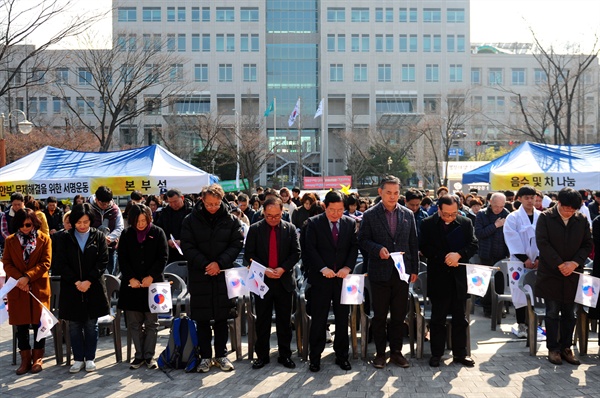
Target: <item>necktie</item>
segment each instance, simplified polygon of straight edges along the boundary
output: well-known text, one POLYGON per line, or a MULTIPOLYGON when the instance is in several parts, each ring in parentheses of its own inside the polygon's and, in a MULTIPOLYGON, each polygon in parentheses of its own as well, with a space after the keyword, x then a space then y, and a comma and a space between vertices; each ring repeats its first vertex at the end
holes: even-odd
POLYGON ((269 247, 269 260, 268 264, 269 268, 277 268, 278 266, 278 261, 277 240, 275 227, 272 227, 271 230, 270 234, 269 247))
POLYGON ((339 233, 337 226, 337 222, 332 222, 333 226, 332 228, 332 232, 334 244, 336 247, 337 245, 339 233))

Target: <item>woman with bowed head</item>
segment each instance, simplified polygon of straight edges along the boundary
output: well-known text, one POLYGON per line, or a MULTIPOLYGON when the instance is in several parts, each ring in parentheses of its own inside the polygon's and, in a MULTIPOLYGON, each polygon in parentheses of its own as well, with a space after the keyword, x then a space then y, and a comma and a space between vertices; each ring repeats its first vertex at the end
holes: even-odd
POLYGON ((17 211, 12 220, 16 232, 6 238, 4 252, 2 260, 7 280, 11 277, 17 280, 17 285, 8 293, 9 323, 17 327, 17 344, 20 351, 21 363, 15 374, 20 375, 28 372, 37 373, 41 371, 45 347, 45 338, 35 341, 38 333, 42 309, 40 304, 31 295, 35 296, 47 309, 50 305, 50 285, 49 274, 52 252, 50 236, 39 232, 41 224, 33 210, 26 208, 17 211), (32 353, 29 334, 29 328, 33 329, 34 341, 32 353))
POLYGON ((145 364, 150 369, 158 367, 154 358, 158 328, 158 314, 150 312, 148 301, 148 288, 154 282, 162 282, 164 269, 168 258, 168 248, 166 235, 163 230, 152 223, 152 210, 144 204, 133 204, 129 212, 128 217, 129 227, 122 233, 118 248, 119 263, 122 274, 118 308, 125 310, 127 324, 132 336, 135 349, 135 356, 130 365, 130 369, 137 369, 145 364))
POLYGON ((70 373, 76 373, 85 368, 88 373, 96 370, 95 360, 98 338, 98 318, 109 314, 109 304, 103 275, 108 265, 108 249, 104 233, 90 226, 94 220, 94 216, 90 203, 74 205, 69 216, 69 221, 73 228, 61 236, 56 256, 61 268, 61 289, 59 299, 59 317, 69 321, 69 329, 74 359, 70 373))

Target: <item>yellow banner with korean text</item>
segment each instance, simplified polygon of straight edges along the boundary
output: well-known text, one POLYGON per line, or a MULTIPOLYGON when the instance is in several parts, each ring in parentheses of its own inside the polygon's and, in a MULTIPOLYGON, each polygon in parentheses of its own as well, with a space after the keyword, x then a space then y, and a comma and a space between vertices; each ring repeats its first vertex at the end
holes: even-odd
POLYGON ((559 191, 567 186, 576 189, 588 186, 596 186, 598 177, 594 176, 590 173, 577 174, 565 173, 536 173, 520 172, 496 173, 492 171, 490 174, 490 181, 491 189, 495 191, 510 190, 516 191, 521 187, 527 185, 531 186, 542 191, 559 191))

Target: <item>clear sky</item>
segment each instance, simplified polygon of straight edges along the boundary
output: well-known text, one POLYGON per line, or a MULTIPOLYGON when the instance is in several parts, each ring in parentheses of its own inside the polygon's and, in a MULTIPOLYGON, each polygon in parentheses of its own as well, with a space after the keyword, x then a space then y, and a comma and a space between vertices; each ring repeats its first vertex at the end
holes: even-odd
MULTIPOLYGON (((578 42, 588 47, 593 43, 595 34, 600 33, 600 0, 471 0, 471 42, 532 42, 532 36, 528 29, 529 25, 544 44, 563 44, 567 42, 578 42)), ((77 12, 89 12, 94 9, 108 11, 111 5, 111 0, 75 0, 77 12)), ((106 20, 95 27, 102 32, 101 36, 109 36, 111 29, 110 15, 106 20)), ((364 0, 348 0, 348 5, 359 4, 364 4, 364 0)), ((19 0, 25 3, 37 0, 19 0)))

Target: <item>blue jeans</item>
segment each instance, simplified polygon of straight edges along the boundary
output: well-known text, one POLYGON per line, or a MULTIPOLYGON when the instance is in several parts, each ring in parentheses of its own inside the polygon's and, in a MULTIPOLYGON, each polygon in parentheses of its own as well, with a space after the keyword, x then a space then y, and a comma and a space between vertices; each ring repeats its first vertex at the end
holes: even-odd
POLYGON ((548 351, 559 352, 572 346, 572 338, 576 323, 574 312, 575 312, 575 303, 566 303, 559 301, 549 300, 545 300, 546 308, 546 312, 544 320, 546 327, 546 344, 548 351))
POLYGON ((79 361, 90 360, 94 360, 96 352, 98 339, 98 318, 93 318, 86 321, 69 321, 69 329, 74 360, 79 361))

